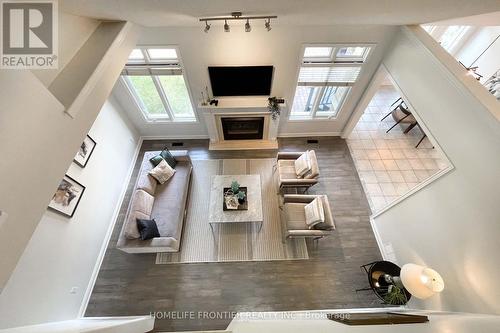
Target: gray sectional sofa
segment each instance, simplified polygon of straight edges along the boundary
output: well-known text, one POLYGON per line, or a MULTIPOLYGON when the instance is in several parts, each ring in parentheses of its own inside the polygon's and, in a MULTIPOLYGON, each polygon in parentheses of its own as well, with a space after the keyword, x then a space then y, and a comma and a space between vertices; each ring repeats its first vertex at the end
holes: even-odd
POLYGON ((153 167, 149 159, 161 152, 159 151, 146 152, 142 161, 135 186, 133 191, 126 216, 117 244, 117 248, 128 253, 147 253, 170 252, 178 252, 180 247, 181 235, 186 212, 192 169, 192 163, 186 150, 170 151, 177 161, 175 174, 163 185, 158 184, 148 173, 153 167), (154 238, 149 240, 141 240, 136 223, 136 218, 145 219, 154 218, 157 223, 158 229, 161 237, 154 238))

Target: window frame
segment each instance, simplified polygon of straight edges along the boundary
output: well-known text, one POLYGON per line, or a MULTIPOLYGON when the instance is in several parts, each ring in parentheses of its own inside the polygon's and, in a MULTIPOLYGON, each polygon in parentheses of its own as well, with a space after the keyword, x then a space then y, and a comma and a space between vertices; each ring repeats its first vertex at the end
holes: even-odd
MULTIPOLYGON (((288 116, 288 121, 296 122, 320 120, 325 121, 336 121, 339 117, 353 89, 356 85, 360 76, 363 74, 365 65, 376 46, 376 43, 331 43, 323 44, 303 44, 299 55, 295 87, 292 97, 292 104, 288 116), (327 64, 336 67, 360 66, 360 71, 355 82, 351 83, 344 83, 316 86, 322 89, 317 93, 310 113, 302 112, 293 113, 293 105, 299 84, 299 75, 302 67, 320 66, 322 64, 327 64), (336 112, 318 112, 318 107, 326 89, 328 86, 343 87, 350 87, 345 94, 344 94, 336 112), (314 58, 304 58, 304 52, 307 47, 332 47, 331 57, 327 59, 323 57, 317 57, 315 61, 310 61, 314 58), (354 57, 350 59, 347 57, 337 61, 337 54, 340 49, 346 47, 365 47, 366 49, 362 58, 353 59, 354 57)), ((307 85, 301 85, 308 87, 307 85)))
POLYGON ((193 111, 193 117, 176 117, 174 112, 171 107, 158 75, 149 74, 156 89, 165 110, 165 116, 151 114, 146 110, 141 98, 129 78, 130 75, 122 75, 121 80, 146 122, 153 123, 163 122, 188 123, 198 123, 199 121, 196 108, 194 103, 182 59, 178 45, 138 45, 133 49, 140 49, 144 57, 144 60, 127 60, 127 64, 159 64, 157 63, 176 65, 181 68, 181 72, 186 88, 189 101, 193 111), (177 59, 151 59, 149 56, 148 49, 174 49, 177 55, 177 59))

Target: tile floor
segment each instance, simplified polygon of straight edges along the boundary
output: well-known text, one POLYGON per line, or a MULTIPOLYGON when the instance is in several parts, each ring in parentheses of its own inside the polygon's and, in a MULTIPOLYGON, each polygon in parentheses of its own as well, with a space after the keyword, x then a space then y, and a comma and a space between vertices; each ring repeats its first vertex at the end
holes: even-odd
POLYGON ((403 132, 409 124, 400 124, 387 133, 386 132, 395 122, 391 115, 383 121, 380 120, 389 112, 389 106, 400 96, 393 86, 382 86, 372 100, 355 128, 347 140, 356 167, 367 196, 372 212, 377 212, 406 193, 411 189, 441 170, 447 168, 449 163, 442 153, 437 148, 433 150, 431 142, 426 138, 416 149, 415 146, 423 134, 417 126, 405 135, 403 132))

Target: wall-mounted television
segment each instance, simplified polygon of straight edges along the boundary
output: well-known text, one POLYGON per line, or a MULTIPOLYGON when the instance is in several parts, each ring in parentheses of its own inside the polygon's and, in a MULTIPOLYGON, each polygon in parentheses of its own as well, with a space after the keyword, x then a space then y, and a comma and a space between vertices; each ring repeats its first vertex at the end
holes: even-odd
POLYGON ((210 66, 208 68, 212 91, 214 97, 235 96, 268 96, 271 94, 271 90, 274 66, 210 66))

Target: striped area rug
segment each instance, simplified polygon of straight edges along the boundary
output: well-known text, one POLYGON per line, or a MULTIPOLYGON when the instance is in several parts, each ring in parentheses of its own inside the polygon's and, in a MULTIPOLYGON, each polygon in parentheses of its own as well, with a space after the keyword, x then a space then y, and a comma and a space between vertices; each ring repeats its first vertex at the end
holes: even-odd
POLYGON ((194 160, 192 181, 187 216, 184 226, 180 253, 157 253, 156 264, 192 263, 211 262, 251 261, 292 260, 309 259, 305 239, 292 239, 282 243, 282 232, 279 217, 279 207, 275 184, 273 180, 273 169, 274 159, 226 159, 224 160, 194 160), (211 230, 208 220, 210 181, 212 175, 230 175, 233 174, 260 174, 262 182, 262 194, 264 222, 259 233, 257 225, 244 223, 232 224, 224 224, 211 230))

